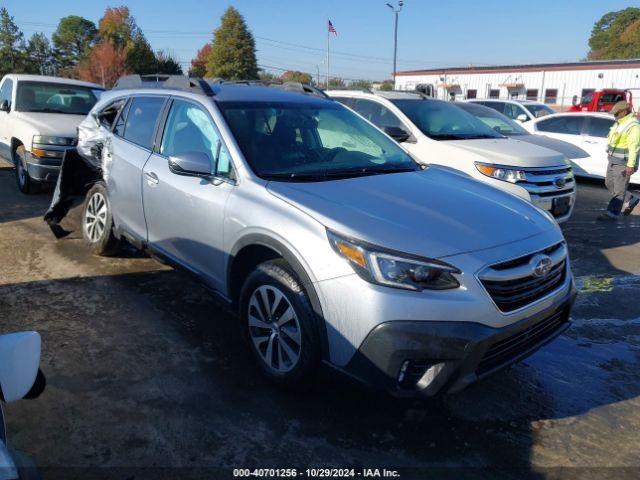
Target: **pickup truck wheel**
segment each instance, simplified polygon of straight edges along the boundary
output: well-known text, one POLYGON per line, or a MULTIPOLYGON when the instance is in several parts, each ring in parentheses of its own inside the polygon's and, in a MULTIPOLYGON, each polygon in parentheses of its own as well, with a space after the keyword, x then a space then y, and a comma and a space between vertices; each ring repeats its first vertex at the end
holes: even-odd
POLYGON ((82 224, 83 238, 93 253, 102 256, 110 256, 115 255, 121 250, 122 242, 114 236, 112 214, 106 187, 103 183, 99 182, 94 185, 87 193, 82 216, 82 224))
POLYGON ((262 263, 247 277, 242 289, 240 299, 240 315, 249 347, 259 366, 269 379, 284 386, 298 386, 311 383, 320 361, 320 338, 316 325, 315 315, 307 294, 294 272, 284 260, 279 259, 262 263))
POLYGON ((33 194, 38 192, 40 185, 37 181, 33 180, 29 175, 26 162, 26 152, 23 145, 19 145, 13 152, 13 156, 15 168, 16 178, 18 189, 25 194, 33 194))

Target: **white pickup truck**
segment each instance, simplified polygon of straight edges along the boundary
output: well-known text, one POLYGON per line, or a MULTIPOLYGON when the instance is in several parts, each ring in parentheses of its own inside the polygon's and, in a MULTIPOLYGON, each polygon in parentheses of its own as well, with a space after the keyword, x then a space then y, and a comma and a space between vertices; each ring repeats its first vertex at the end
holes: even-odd
POLYGON ((96 84, 64 78, 30 75, 9 74, 4 76, 0 84, 0 155, 15 165, 17 185, 21 192, 27 194, 37 192, 41 184, 56 181, 65 150, 77 144, 77 127, 94 105, 104 88, 96 84))

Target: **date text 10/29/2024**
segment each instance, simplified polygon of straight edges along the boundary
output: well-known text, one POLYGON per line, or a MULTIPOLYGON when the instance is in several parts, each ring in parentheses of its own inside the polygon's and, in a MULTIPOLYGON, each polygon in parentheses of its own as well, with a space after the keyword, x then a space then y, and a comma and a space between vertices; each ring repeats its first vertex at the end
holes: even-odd
POLYGON ((305 469, 285 468, 271 468, 243 469, 233 469, 233 477, 281 478, 359 478, 400 478, 400 473, 395 470, 372 468, 353 469, 329 468, 309 468, 305 469))

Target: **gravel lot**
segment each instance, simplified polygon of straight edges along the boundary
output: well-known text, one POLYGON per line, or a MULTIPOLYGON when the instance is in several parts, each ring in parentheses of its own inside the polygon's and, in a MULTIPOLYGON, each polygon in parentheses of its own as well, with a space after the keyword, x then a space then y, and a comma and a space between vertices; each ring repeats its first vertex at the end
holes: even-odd
MULTIPOLYGON (((640 472, 640 276, 640 216, 632 216, 616 226, 593 221, 607 200, 601 183, 580 183, 577 212, 564 228, 580 290, 571 330, 529 359, 457 395, 430 401, 406 401, 377 394, 323 371, 314 390, 284 393, 262 379, 243 350, 233 316, 187 275, 134 252, 118 258, 97 258, 87 254, 78 231, 57 242, 41 219, 51 195, 22 196, 16 189, 12 169, 5 164, 0 167, 0 332, 34 329, 43 337, 42 367, 49 384, 40 399, 9 404, 6 408, 10 445, 33 458, 47 478, 231 478, 233 468, 338 466, 404 468, 401 478, 522 478, 637 478, 640 472)), ((77 208, 66 225, 73 229, 77 208)))

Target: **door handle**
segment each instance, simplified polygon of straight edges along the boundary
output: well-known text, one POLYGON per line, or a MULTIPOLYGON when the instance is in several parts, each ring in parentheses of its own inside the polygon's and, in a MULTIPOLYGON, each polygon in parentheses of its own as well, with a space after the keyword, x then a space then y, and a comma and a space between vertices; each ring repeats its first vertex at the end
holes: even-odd
POLYGON ((596 144, 599 143, 595 141, 585 140, 585 143, 592 144, 596 144))
POLYGON ((156 174, 152 172, 145 172, 144 175, 148 185, 153 186, 158 184, 159 180, 156 174))

